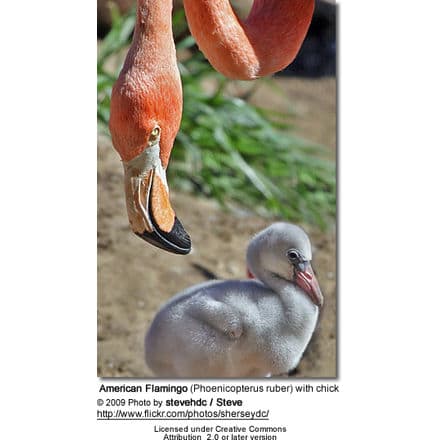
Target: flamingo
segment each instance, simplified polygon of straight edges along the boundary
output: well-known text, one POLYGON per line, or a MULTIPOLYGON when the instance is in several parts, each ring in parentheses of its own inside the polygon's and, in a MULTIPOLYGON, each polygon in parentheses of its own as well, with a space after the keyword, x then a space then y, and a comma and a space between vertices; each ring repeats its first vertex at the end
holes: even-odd
MULTIPOLYGON (((172 0, 138 0, 136 21, 132 43, 119 76, 113 87, 111 99, 109 124, 113 145, 121 157, 125 174, 124 183, 128 217, 131 228, 135 234, 156 246, 177 254, 188 254, 191 249, 191 240, 175 213, 170 201, 166 173, 172 148, 180 125, 182 113, 182 88, 177 63, 172 31, 172 0)), ((244 22, 237 18, 228 0, 185 0, 184 4, 190 29, 198 45, 215 68, 230 78, 252 79, 278 71, 290 63, 298 51, 305 36, 313 14, 314 0, 255 0, 248 18, 244 22)))
POLYGON ((243 21, 237 16, 228 0, 184 0, 185 13, 190 30, 199 47, 214 68, 224 75, 232 79, 251 80, 274 73, 281 70, 291 63, 297 54, 303 42, 311 22, 314 9, 314 0, 254 0, 253 4, 247 19, 243 21))
POLYGON ((323 296, 310 263, 312 256, 311 243, 306 233, 299 226, 279 221, 257 234, 249 244, 247 252, 247 265, 254 279, 246 280, 209 281, 186 289, 169 300, 157 313, 145 337, 145 361, 156 376, 169 377, 259 377, 283 374, 295 368, 309 343, 316 326, 320 308, 323 303, 323 296))

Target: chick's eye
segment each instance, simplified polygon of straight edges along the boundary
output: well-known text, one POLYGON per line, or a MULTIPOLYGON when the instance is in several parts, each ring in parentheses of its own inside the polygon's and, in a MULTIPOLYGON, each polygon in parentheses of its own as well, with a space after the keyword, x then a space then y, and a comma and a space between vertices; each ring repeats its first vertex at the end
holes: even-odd
POLYGON ((289 250, 287 253, 289 259, 292 260, 298 260, 300 256, 298 252, 295 250, 289 250))

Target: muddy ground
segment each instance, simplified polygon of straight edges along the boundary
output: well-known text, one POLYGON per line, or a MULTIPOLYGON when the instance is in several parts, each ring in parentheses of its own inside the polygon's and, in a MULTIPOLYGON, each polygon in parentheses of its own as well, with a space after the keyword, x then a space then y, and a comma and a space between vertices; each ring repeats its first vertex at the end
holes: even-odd
MULTIPOLYGON (((98 148, 98 346, 97 375, 103 377, 149 377, 151 373, 143 361, 143 338, 155 313, 164 301, 186 287, 206 280, 205 276, 196 265, 201 265, 222 278, 243 278, 245 274, 245 252, 248 240, 256 232, 270 224, 273 220, 260 218, 251 213, 224 212, 215 202, 179 192, 171 187, 173 207, 193 239, 193 252, 188 256, 175 256, 148 245, 130 232, 126 216, 123 186, 123 170, 117 153, 113 150, 109 139, 100 136, 98 148)), ((263 83, 259 85, 251 101, 281 110, 286 109, 293 110, 292 124, 297 134, 325 145, 335 152, 336 142, 336 84, 334 78, 314 80, 287 78, 276 79, 284 93, 276 93, 263 83)), ((302 225, 311 235, 315 249, 314 266, 325 297, 325 303, 317 329, 310 345, 296 372, 296 377, 334 377, 336 373, 336 239, 334 230, 323 233, 307 225, 302 225)))

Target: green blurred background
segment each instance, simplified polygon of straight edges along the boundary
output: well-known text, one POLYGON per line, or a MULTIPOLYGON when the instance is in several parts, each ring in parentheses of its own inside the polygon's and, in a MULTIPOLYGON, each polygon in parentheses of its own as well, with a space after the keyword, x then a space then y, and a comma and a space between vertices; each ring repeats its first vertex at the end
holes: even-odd
MULTIPOLYGON (((216 199, 225 208, 236 206, 252 210, 263 216, 267 216, 316 225, 325 230, 334 223, 336 212, 336 184, 334 154, 318 143, 308 141, 297 135, 291 125, 291 114, 268 109, 250 104, 249 100, 253 92, 253 85, 243 85, 239 96, 227 92, 233 82, 216 73, 199 51, 187 28, 183 8, 175 7, 173 17, 173 25, 184 92, 184 108, 181 128, 176 140, 168 170, 168 177, 171 188, 216 199)), ((105 35, 99 42, 98 49, 97 75, 99 133, 108 135, 108 124, 111 89, 120 69, 129 44, 135 21, 135 13, 130 1, 126 0, 122 5, 125 14, 121 15, 119 6, 107 1, 103 20, 97 34, 105 35)), ((322 47, 311 38, 304 43, 313 54, 300 55, 293 65, 285 70, 284 74, 295 74, 296 62, 300 74, 307 73, 307 65, 313 77, 322 69, 329 69, 329 60, 334 62, 334 53, 328 54, 314 70, 309 67, 317 64, 313 46, 322 47)), ((271 79, 259 79, 273 88, 273 94, 283 94, 282 89, 271 79)))

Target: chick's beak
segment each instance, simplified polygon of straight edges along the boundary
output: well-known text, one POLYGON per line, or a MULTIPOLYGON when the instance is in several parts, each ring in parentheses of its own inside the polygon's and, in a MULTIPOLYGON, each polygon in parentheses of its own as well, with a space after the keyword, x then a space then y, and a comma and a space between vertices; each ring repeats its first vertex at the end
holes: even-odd
POLYGON ((311 266, 310 262, 303 262, 295 269, 294 278, 294 283, 297 285, 310 297, 314 304, 320 307, 323 305, 324 299, 319 285, 316 277, 311 266))
POLYGON ((133 232, 141 238, 155 246, 176 254, 188 254, 191 250, 191 240, 177 217, 170 203, 166 175, 159 158, 159 144, 149 146, 140 155, 128 162, 124 162, 125 178, 125 191, 128 217, 133 232))

